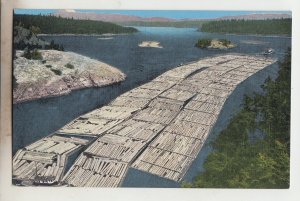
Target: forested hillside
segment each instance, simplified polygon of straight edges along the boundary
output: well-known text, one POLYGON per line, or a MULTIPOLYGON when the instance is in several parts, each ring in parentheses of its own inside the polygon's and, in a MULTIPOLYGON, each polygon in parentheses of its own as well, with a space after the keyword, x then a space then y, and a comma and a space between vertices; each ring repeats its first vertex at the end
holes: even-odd
POLYGON ((28 29, 29 29, 33 26, 40 30, 41 33, 48 34, 100 34, 111 33, 115 34, 124 33, 132 33, 138 31, 134 28, 128 27, 124 27, 111 23, 98 21, 86 20, 80 20, 70 19, 52 16, 36 15, 18 15, 14 14, 14 25, 20 25, 28 29))
POLYGON ((283 34, 290 35, 291 33, 292 19, 269 19, 267 20, 233 20, 211 21, 203 24, 201 28, 202 33, 203 32, 224 33, 241 34, 262 34, 266 35, 267 34, 283 34))
POLYGON ((291 54, 289 49, 284 60, 280 65, 279 76, 275 81, 267 79, 263 85, 264 95, 255 94, 253 97, 246 97, 244 103, 244 107, 239 113, 235 115, 226 129, 222 131, 212 144, 214 152, 210 153, 204 164, 205 171, 195 178, 192 183, 184 183, 183 187, 220 188, 289 188, 290 148, 290 106, 291 84, 291 54))

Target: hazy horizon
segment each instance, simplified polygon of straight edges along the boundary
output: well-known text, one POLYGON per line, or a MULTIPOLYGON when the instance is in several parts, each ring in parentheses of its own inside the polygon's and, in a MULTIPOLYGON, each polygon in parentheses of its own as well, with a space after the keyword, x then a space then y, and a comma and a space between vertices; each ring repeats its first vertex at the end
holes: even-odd
POLYGON ((188 10, 89 10, 57 9, 14 9, 15 14, 30 14, 37 15, 41 14, 44 15, 58 12, 59 10, 63 10, 71 12, 86 12, 102 14, 117 14, 135 16, 146 18, 157 17, 169 18, 174 19, 183 19, 187 18, 192 19, 206 19, 219 18, 229 16, 234 16, 254 14, 287 14, 291 15, 291 11, 204 11, 198 10, 200 11, 188 10))

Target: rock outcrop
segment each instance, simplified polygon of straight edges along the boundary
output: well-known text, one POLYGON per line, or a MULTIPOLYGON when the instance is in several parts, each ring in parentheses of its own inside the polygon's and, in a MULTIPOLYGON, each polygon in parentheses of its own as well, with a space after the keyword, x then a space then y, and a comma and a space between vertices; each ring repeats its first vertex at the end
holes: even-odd
POLYGON ((144 41, 137 46, 141 47, 145 47, 158 48, 163 48, 160 44, 160 42, 154 41, 144 41))
POLYGON ((71 52, 67 52, 52 50, 39 50, 43 58, 42 60, 30 60, 23 57, 23 51, 17 51, 14 61, 14 75, 17 81, 17 85, 13 91, 13 102, 16 103, 46 97, 57 96, 70 93, 73 90, 91 87, 100 87, 123 81, 126 76, 120 70, 102 62, 71 52))
POLYGON ((229 44, 224 43, 222 40, 214 39, 213 40, 212 39, 209 47, 208 45, 208 48, 217 49, 228 49, 236 47, 236 45, 230 42, 227 43, 229 44))

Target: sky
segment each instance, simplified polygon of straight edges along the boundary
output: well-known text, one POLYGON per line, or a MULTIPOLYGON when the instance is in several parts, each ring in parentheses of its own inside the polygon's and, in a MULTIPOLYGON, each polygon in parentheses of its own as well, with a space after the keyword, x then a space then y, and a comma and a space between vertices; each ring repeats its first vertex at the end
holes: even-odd
MULTIPOLYGON (((91 12, 98 13, 119 14, 132 15, 136 16, 145 17, 163 17, 176 19, 193 18, 197 18, 206 19, 222 17, 227 16, 232 16, 249 14, 264 13, 272 14, 275 13, 279 13, 292 14, 288 11, 186 11, 180 10, 182 11, 158 10, 122 10, 74 10, 77 12, 91 12)), ((48 14, 57 12, 59 10, 47 9, 15 9, 15 13, 18 14, 48 14)))

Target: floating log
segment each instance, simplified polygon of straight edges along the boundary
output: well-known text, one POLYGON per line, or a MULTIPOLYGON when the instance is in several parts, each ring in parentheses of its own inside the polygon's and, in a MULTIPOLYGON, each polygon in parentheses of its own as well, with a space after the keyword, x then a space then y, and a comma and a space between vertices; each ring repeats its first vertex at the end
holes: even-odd
POLYGON ((81 117, 86 118, 104 119, 115 120, 122 120, 128 117, 134 112, 139 109, 135 108, 126 107, 113 106, 105 106, 101 108, 93 111, 81 117))
POLYGON ((88 144, 89 140, 84 139, 75 137, 64 137, 56 135, 55 135, 48 137, 47 140, 51 140, 55 142, 67 142, 77 144, 84 145, 88 144))
POLYGON ((79 118, 73 121, 58 131, 60 133, 74 135, 72 134, 85 135, 100 135, 114 126, 121 122, 121 120, 117 120, 101 119, 97 119, 97 116, 91 116, 95 114, 87 114, 88 116, 83 118, 79 118))
POLYGON ((176 83, 172 82, 169 82, 167 78, 166 80, 162 82, 163 81, 155 81, 149 82, 140 86, 140 88, 145 89, 149 89, 154 90, 163 91, 170 88, 171 87, 176 83))
POLYGON ((26 151, 23 157, 22 158, 23 160, 34 161, 44 163, 52 163, 56 155, 52 153, 35 152, 31 151, 26 151))
POLYGON ((161 92, 160 90, 150 89, 138 88, 136 88, 122 95, 124 96, 128 96, 138 98, 143 98, 152 99, 158 96, 161 92))
POLYGON ((146 106, 150 101, 152 99, 143 98, 139 98, 128 96, 122 96, 122 95, 118 97, 113 101, 109 104, 112 106, 128 107, 133 108, 142 108, 146 106))
POLYGON ((175 111, 178 111, 183 107, 184 103, 183 101, 179 101, 170 99, 162 98, 159 97, 150 102, 149 106, 148 107, 152 108, 163 109, 175 111))
POLYGON ((218 104, 214 104, 205 102, 195 101, 191 101, 184 107, 190 110, 193 110, 208 113, 218 115, 221 109, 222 109, 222 105, 218 104))
POLYGON ((125 173, 128 164, 123 162, 112 160, 105 158, 95 156, 91 156, 87 157, 85 155, 81 155, 77 161, 75 162, 75 166, 67 173, 63 180, 65 182, 70 185, 74 186, 97 187, 115 187, 119 185, 125 173), (86 158, 85 162, 83 165, 80 158, 86 158))
POLYGON ((186 101, 194 96, 197 93, 193 93, 189 91, 185 91, 173 89, 171 88, 172 89, 165 91, 162 95, 161 93, 160 97, 169 98, 167 99, 172 99, 180 101, 186 101))
POLYGON ((170 133, 166 132, 162 132, 149 146, 164 150, 175 153, 194 158, 196 157, 196 153, 195 150, 200 146, 201 142, 201 140, 180 135, 170 133))

